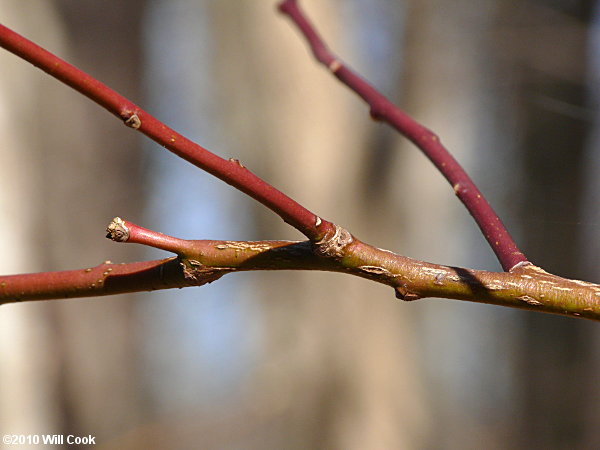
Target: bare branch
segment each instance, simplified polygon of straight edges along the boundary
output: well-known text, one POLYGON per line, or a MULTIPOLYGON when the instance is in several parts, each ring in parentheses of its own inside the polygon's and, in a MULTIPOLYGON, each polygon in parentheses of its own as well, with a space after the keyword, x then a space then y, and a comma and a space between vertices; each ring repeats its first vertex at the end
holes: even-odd
POLYGON ((124 242, 135 243, 145 245, 174 253, 180 256, 185 256, 185 251, 189 241, 176 238, 144 228, 131 222, 124 220, 119 217, 115 217, 107 227, 107 233, 106 237, 116 242, 124 242))
POLYGON ((175 257, 163 260, 122 264, 117 264, 107 261, 95 267, 68 271, 50 272, 0 276, 0 304, 33 300, 61 299, 87 297, 171 288, 189 285, 181 274, 180 265, 175 257))
POLYGON ((123 221, 135 237, 127 241, 167 248, 180 254, 177 258, 129 264, 114 264, 107 262, 93 268, 70 271, 8 276, 0 277, 0 303, 18 302, 34 300, 96 296, 201 285, 214 281, 227 273, 260 270, 314 270, 346 273, 390 286, 394 289, 398 298, 409 301, 427 297, 438 297, 484 303, 596 320, 600 320, 600 285, 562 278, 548 273, 529 263, 519 265, 510 272, 491 272, 439 265, 415 260, 373 247, 360 241, 353 236, 345 240, 341 250, 330 257, 321 256, 317 244, 311 242, 273 241, 243 241, 181 240, 150 231, 123 221))
POLYGON ((173 130, 132 102, 89 75, 4 26, 0 25, 0 46, 31 63, 92 100, 119 118, 128 126, 139 131, 177 155, 229 184, 258 201, 279 215, 285 221, 312 240, 319 240, 336 231, 331 223, 320 218, 251 172, 235 159, 225 160, 173 130))
POLYGON ((324 64, 342 81, 369 103, 373 116, 388 122, 418 145, 444 174, 476 220, 507 272, 490 272, 438 265, 410 259, 363 243, 343 228, 319 218, 251 173, 236 160, 224 160, 178 134, 126 99, 93 78, 4 27, 0 26, 0 45, 36 65, 98 103, 123 120, 127 126, 139 130, 178 155, 238 188, 269 207, 311 240, 303 242, 277 241, 242 242, 234 241, 183 240, 152 231, 117 217, 109 224, 107 237, 117 242, 139 243, 176 253, 177 257, 156 261, 121 264, 106 262, 96 267, 70 271, 4 276, 0 278, 0 304, 20 301, 94 296, 201 285, 214 281, 227 273, 254 270, 317 270, 347 273, 387 285, 394 289, 398 298, 412 300, 427 297, 442 297, 600 320, 600 285, 565 279, 548 273, 528 262, 516 246, 487 202, 458 164, 448 153, 434 134, 405 115, 367 83, 349 70, 332 55, 299 10, 294 0, 286 0, 280 8, 296 22, 309 41, 317 59, 324 64))
POLYGON ((486 199, 465 171, 441 143, 438 136, 408 116, 366 81, 352 71, 331 52, 301 10, 296 0, 285 0, 279 4, 279 10, 288 16, 299 29, 308 43, 315 58, 330 70, 332 74, 364 100, 370 106, 370 113, 373 118, 387 123, 414 143, 427 156, 453 187, 455 193, 475 220, 489 244, 506 272, 518 264, 528 260, 520 250, 486 199))

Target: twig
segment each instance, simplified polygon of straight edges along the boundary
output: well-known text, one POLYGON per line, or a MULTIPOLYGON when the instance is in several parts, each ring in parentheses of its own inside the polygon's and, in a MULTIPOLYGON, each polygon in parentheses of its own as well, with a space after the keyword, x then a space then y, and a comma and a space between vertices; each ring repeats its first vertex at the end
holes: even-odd
POLYGON ((398 298, 409 301, 427 297, 439 297, 505 306, 596 320, 600 320, 600 285, 575 280, 569 280, 550 274, 531 264, 520 265, 511 272, 491 272, 438 265, 415 260, 373 247, 354 238, 345 245, 341 254, 330 258, 317 256, 313 242, 269 241, 245 242, 233 241, 183 240, 164 235, 120 219, 112 221, 108 237, 118 242, 135 242, 175 252, 179 257, 159 261, 125 264, 113 264, 108 261, 94 268, 70 271, 0 277, 0 303, 47 299, 109 295, 119 293, 202 285, 213 281, 228 273, 258 270, 318 270, 351 274, 393 287, 398 298))
POLYGON ((238 189, 261 203, 279 215, 286 222, 301 232, 311 240, 316 241, 325 237, 335 231, 333 224, 320 218, 251 172, 235 159, 225 160, 186 138, 167 126, 132 102, 89 75, 4 26, 0 24, 0 46, 29 62, 92 100, 122 120, 128 126, 139 131, 177 155, 238 189))
POLYGON ((420 148, 453 187, 455 193, 475 220, 504 269, 508 271, 520 263, 528 262, 526 256, 521 252, 492 208, 478 188, 460 165, 441 143, 439 137, 403 112, 365 80, 352 71, 329 50, 322 39, 300 9, 296 0, 285 0, 279 4, 279 10, 288 16, 301 32, 308 43, 316 59, 330 70, 332 74, 364 100, 370 106, 370 113, 373 118, 386 122, 420 148))
POLYGON ((252 270, 323 270, 352 274, 393 287, 399 299, 412 300, 431 296, 465 300, 600 320, 600 285, 565 279, 548 273, 528 262, 518 250, 487 203, 458 165, 447 153, 433 134, 403 114, 365 82, 351 72, 330 54, 298 9, 295 1, 289 0, 282 4, 282 9, 294 18, 309 40, 318 59, 329 67, 337 76, 371 104, 373 114, 392 123, 427 151, 432 160, 454 167, 446 176, 451 182, 456 179, 455 190, 479 223, 507 272, 499 273, 444 266, 413 260, 363 243, 339 226, 322 220, 251 173, 235 160, 226 161, 181 136, 103 84, 4 27, 0 26, 0 44, 76 89, 121 118, 130 127, 138 129, 175 153, 256 198, 309 237, 310 241, 300 242, 278 241, 243 242, 231 241, 182 240, 153 231, 117 218, 108 226, 108 237, 117 242, 140 243, 176 253, 177 257, 156 261, 125 264, 104 263, 92 268, 70 271, 15 275, 0 277, 0 304, 19 301, 93 296, 201 285, 212 282, 227 273, 252 270))
POLYGON ((176 238, 144 228, 128 221, 123 220, 119 217, 115 217, 107 227, 107 233, 106 237, 116 242, 127 242, 140 244, 175 253, 181 256, 185 255, 185 250, 189 241, 176 238))
POLYGON ((106 295, 180 287, 189 285, 182 275, 178 261, 174 258, 162 260, 121 264, 117 264, 107 261, 95 267, 67 271, 49 272, 3 276, 0 277, 0 304, 36 300, 41 300, 92 297, 106 295))

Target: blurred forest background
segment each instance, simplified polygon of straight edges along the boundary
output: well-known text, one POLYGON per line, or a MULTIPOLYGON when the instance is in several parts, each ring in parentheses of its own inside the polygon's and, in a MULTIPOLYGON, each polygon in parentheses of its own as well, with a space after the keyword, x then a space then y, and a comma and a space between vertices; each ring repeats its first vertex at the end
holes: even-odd
MULTIPOLYGON (((307 449, 555 449, 600 448, 600 329, 597 323, 433 298, 408 304, 395 300, 392 289, 338 274, 292 272, 235 274, 201 288, 103 298, 7 305, 0 308, 0 432, 4 433, 93 435, 103 449, 307 449)), ((427 261, 492 270, 500 269, 480 233, 445 181, 416 149, 386 127, 370 120, 366 106, 313 61, 297 31, 275 12, 275 1, 145 0, 102 2, 89 0, 1 1, 0 21, 105 82, 175 128, 223 157, 233 157, 311 210, 342 225, 371 244, 427 261)), ((600 75, 600 12, 592 0, 397 0, 306 0, 301 3, 336 53, 416 118, 438 133, 479 185, 532 262, 563 276, 600 282, 600 125, 597 110, 600 75)), ((0 274, 92 267, 105 260, 121 262, 165 256, 140 247, 114 244, 104 238, 104 227, 115 215, 184 239, 302 239, 273 213, 139 136, 102 109, 5 51, 0 53, 0 274)))

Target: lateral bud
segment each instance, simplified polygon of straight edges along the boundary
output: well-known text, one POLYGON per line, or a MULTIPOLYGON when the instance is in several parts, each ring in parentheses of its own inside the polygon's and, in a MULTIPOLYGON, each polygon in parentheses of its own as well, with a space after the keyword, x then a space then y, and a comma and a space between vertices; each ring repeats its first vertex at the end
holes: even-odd
POLYGON ((423 297, 416 293, 412 292, 404 285, 400 286, 394 287, 396 299, 397 298, 406 301, 412 301, 417 300, 423 298, 423 297))
POLYGON ((124 119, 124 124, 129 127, 135 129, 139 129, 141 126, 141 120, 137 114, 133 113, 128 118, 124 119))

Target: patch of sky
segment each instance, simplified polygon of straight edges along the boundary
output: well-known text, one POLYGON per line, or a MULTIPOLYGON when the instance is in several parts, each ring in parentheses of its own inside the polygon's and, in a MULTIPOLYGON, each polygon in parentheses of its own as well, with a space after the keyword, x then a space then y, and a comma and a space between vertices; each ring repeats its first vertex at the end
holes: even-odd
MULTIPOLYGON (((235 391, 235 387, 253 360, 253 341, 248 338, 248 330, 258 319, 248 295, 241 296, 239 292, 246 292, 240 279, 230 276, 213 284, 197 288, 157 292, 139 305, 143 324, 144 360, 147 383, 158 405, 168 409, 177 408, 184 404, 209 402, 235 391)), ((226 149, 227 141, 215 118, 216 101, 212 94, 215 82, 210 71, 213 51, 211 29, 206 12, 207 2, 186 0, 156 0, 149 3, 145 23, 146 72, 145 86, 148 109, 174 129, 218 154, 226 149)), ((244 239, 248 228, 252 226, 242 208, 236 205, 240 195, 217 179, 154 145, 149 144, 148 179, 146 226, 181 238, 192 239, 244 239)), ((166 253, 150 250, 147 257, 164 257, 166 253)))
POLYGON ((340 12, 343 16, 342 22, 347 24, 345 30, 348 34, 347 38, 350 43, 350 48, 356 49, 359 58, 358 62, 348 62, 351 67, 355 68, 358 72, 386 95, 394 97, 400 77, 400 71, 402 66, 403 28, 404 9, 396 2, 391 2, 387 0, 348 0, 340 3, 340 12))

